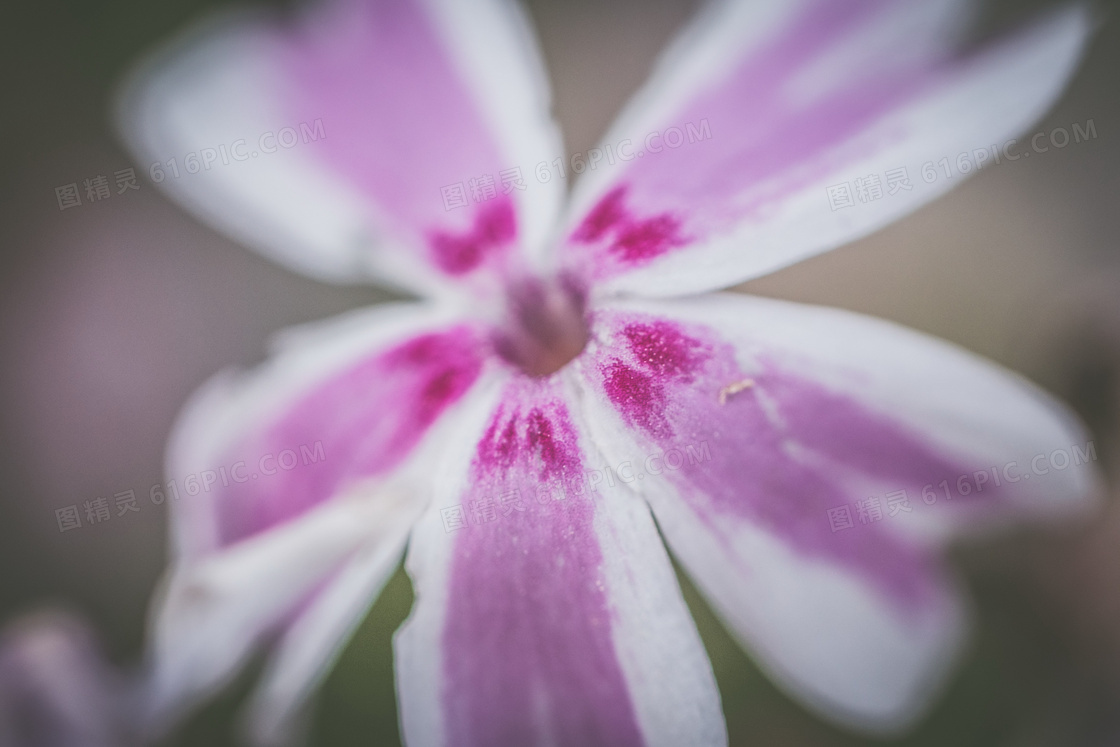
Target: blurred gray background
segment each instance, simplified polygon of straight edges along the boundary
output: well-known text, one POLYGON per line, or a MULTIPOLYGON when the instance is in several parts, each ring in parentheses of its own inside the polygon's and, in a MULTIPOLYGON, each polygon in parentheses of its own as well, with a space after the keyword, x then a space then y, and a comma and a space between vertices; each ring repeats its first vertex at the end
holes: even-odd
MULTIPOLYGON (((208 0, 137 1, 40 0, 7 7, 0 29, 0 217, 0 352, 0 623, 33 604, 49 603, 77 609, 93 619, 113 660, 128 667, 138 656, 146 602, 165 562, 165 508, 148 500, 148 489, 159 480, 163 442, 176 411, 193 388, 222 367, 259 361, 274 330, 390 298, 377 289, 333 288, 291 274, 224 239, 165 200, 123 151, 106 123, 114 82, 142 50, 221 3, 208 0), (141 189, 60 212, 55 187, 134 167, 141 189), (60 533, 55 510, 132 489, 142 510, 93 526, 60 533)), ((865 240, 742 286, 747 292, 839 306, 884 317, 945 337, 1021 372, 1071 403, 1092 428, 1103 468, 1115 478, 1120 459, 1116 428, 1120 407, 1120 99, 1120 30, 1114 4, 1104 4, 1102 26, 1078 75, 1058 105, 1031 133, 1093 120, 1097 138, 987 169, 932 205, 865 240)), ((1120 745, 1120 512, 1112 503, 1104 516, 1086 525, 1027 531, 958 549, 958 561, 975 596, 979 628, 969 656, 930 716, 897 745, 1120 745)), ((684 0, 532 0, 527 4, 543 44, 568 152, 591 148, 672 34, 696 9, 684 0)), ((397 573, 324 688, 313 730, 314 745, 395 744, 397 737, 389 637, 412 603, 407 577, 397 573)), ((851 745, 868 741, 830 728, 773 689, 685 584, 715 667, 733 744, 851 745)), ((176 744, 232 745, 228 722, 244 682, 188 725, 176 744)), ((978 36, 1006 27, 1048 3, 987 3, 978 36)))

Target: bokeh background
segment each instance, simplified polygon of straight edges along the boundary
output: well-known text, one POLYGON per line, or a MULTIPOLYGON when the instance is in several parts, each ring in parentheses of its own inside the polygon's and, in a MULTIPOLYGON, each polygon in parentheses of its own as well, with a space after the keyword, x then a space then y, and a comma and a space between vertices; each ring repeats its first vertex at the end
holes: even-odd
MULTIPOLYGON (((75 608, 93 620, 112 659, 126 668, 137 662, 147 601, 165 563, 165 506, 152 505, 147 490, 161 479, 161 454, 172 419, 189 392, 220 368, 259 362, 274 330, 391 298, 377 289, 331 287, 295 276, 221 237, 165 200, 123 151, 107 123, 114 84, 141 51, 223 3, 215 0, 31 0, 7 5, 0 27, 0 356, 0 624, 35 604, 75 608), (54 188, 133 166, 141 189, 61 212, 54 188), (60 533, 54 510, 132 489, 142 510, 84 527, 60 533)), ((1098 137, 987 169, 935 203, 865 240, 742 286, 747 292, 838 306, 885 317, 955 341, 1026 375, 1069 402, 1088 423, 1110 485, 1120 476, 1120 203, 1120 25, 1115 4, 1103 3, 1102 24, 1082 68, 1061 101, 1031 133, 1093 120, 1098 137)), ((959 547, 954 555, 974 599, 977 629, 968 654, 929 716, 904 738, 883 743, 832 729, 773 688, 683 580, 717 673, 733 745, 1120 745, 1120 505, 1111 501, 1103 514, 1084 524, 1028 530, 959 547)), ((591 148, 670 37, 696 10, 690 0, 528 0, 554 86, 556 112, 570 153, 591 148)), ((311 727, 315 746, 398 744, 390 638, 412 604, 409 581, 400 571, 370 613, 323 689, 311 727)), ((247 677, 169 742, 178 745, 235 745, 230 722, 247 677)), ((976 34, 980 39, 1046 6, 1047 2, 987 2, 976 34)))

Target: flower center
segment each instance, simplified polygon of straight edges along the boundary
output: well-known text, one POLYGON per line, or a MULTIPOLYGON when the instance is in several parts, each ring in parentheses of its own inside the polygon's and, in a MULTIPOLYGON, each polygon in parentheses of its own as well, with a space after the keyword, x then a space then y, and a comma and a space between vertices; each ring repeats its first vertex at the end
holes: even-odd
POLYGON ((589 338, 585 309, 586 294, 576 282, 566 276, 547 280, 527 278, 510 283, 507 295, 505 320, 495 334, 494 342, 498 354, 530 376, 543 377, 555 373, 581 353, 589 338))

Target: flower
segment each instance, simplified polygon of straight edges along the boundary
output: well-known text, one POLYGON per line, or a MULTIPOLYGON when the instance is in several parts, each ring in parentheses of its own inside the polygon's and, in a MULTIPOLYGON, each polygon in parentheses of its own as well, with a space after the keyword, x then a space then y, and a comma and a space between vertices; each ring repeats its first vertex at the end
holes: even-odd
POLYGON ((249 710, 257 741, 279 741, 404 552, 417 601, 394 642, 403 737, 410 744, 723 744, 727 737, 711 667, 675 579, 666 544, 731 630, 781 686, 820 713, 856 728, 889 732, 918 718, 960 648, 967 618, 940 550, 960 530, 1084 511, 1098 488, 1086 435, 1065 409, 1028 383, 951 345, 856 314, 710 291, 758 276, 870 233, 949 189, 958 179, 919 179, 923 165, 962 153, 973 167, 1043 114, 1073 72, 1091 25, 1083 8, 1066 9, 975 55, 953 54, 967 8, 959 2, 715 3, 675 43, 599 149, 564 161, 532 35, 512 4, 339 0, 309 9, 292 22, 242 15, 196 30, 142 66, 124 89, 118 112, 126 140, 171 196, 235 238, 296 270, 333 282, 394 282, 430 300, 360 311, 283 336, 272 360, 252 372, 220 374, 187 404, 167 449, 172 495, 174 560, 156 605, 151 639, 151 718, 169 720, 221 686, 268 640, 272 652, 249 710), (858 178, 850 207, 826 198, 858 178), (564 169, 585 171, 565 203, 564 169))
POLYGON ((82 619, 66 612, 55 610, 40 610, 22 616, 0 630, 0 743, 8 747, 121 747, 132 743, 131 704, 134 697, 130 691, 131 683, 104 661, 92 631, 82 619))

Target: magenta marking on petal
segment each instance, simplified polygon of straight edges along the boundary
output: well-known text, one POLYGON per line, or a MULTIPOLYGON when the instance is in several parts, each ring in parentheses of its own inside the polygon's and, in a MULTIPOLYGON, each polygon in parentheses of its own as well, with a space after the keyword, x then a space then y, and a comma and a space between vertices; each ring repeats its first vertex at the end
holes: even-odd
POLYGON ((850 495, 843 481, 852 472, 897 482, 897 488, 911 488, 910 501, 919 503, 921 485, 937 476, 938 481, 962 472, 923 440, 896 423, 768 361, 759 361, 759 371, 742 371, 731 348, 705 327, 689 327, 641 315, 600 313, 594 328, 611 331, 615 345, 600 345, 596 375, 604 393, 646 448, 663 451, 706 441, 713 459, 669 474, 697 514, 719 535, 727 517, 743 518, 787 540, 796 550, 850 567, 901 603, 914 604, 929 599, 932 560, 925 550, 873 524, 833 533, 827 520, 827 509, 852 503, 863 495, 850 495))
POLYGON ((516 236, 516 218, 512 202, 507 196, 477 211, 473 225, 464 231, 456 232, 439 230, 431 233, 429 240, 433 258, 437 266, 449 275, 458 276, 470 272, 499 251, 509 247, 516 236))
POLYGON ((573 233, 572 238, 577 241, 585 243, 594 243, 606 236, 608 232, 615 230, 627 220, 627 214, 623 203, 627 187, 622 186, 614 189, 601 199, 573 233))
POLYGON ((594 529, 594 504, 580 484, 584 470, 576 433, 565 404, 544 382, 522 380, 509 386, 477 449, 464 506, 478 523, 458 532, 451 561, 448 608, 443 638, 445 728, 451 745, 637 745, 642 743, 627 685, 617 659, 611 634, 612 614, 602 582, 602 554, 594 529))
POLYGON ((673 247, 682 246, 687 242, 680 236, 680 220, 668 213, 641 220, 636 220, 621 228, 609 250, 631 265, 643 263, 663 254, 673 247))
POLYGON ((622 412, 630 424, 637 426, 653 435, 660 436, 669 435, 670 431, 663 415, 665 396, 664 388, 657 382, 653 376, 617 360, 613 360, 606 365, 603 371, 603 386, 609 398, 622 412))
POLYGON ((631 353, 642 366, 661 377, 690 381, 692 375, 710 356, 708 347, 697 340, 683 333, 677 325, 659 320, 649 322, 628 324, 621 332, 627 340, 631 353))
POLYGON ((435 420, 467 391, 479 374, 481 341, 473 329, 462 326, 445 331, 418 336, 382 353, 363 360, 312 389, 255 438, 242 445, 231 459, 230 484, 215 499, 221 545, 229 544, 293 518, 341 491, 352 481, 384 475, 408 455, 435 420), (232 465, 238 458, 245 463, 234 473, 232 465))
POLYGON ((616 359, 608 363, 603 372, 603 384, 609 398, 624 414, 630 423, 659 436, 671 436, 671 430, 665 416, 666 384, 690 382, 694 374, 710 356, 706 347, 693 338, 683 334, 677 326, 663 321, 629 323, 620 331, 627 342, 634 366, 616 359))
POLYGON ((669 212, 663 212, 646 217, 638 217, 625 205, 627 188, 625 184, 613 190, 600 200, 572 235, 572 240, 585 244, 596 244, 605 241, 605 250, 619 261, 629 265, 643 264, 672 249, 687 244, 687 240, 681 233, 681 219, 669 212))

